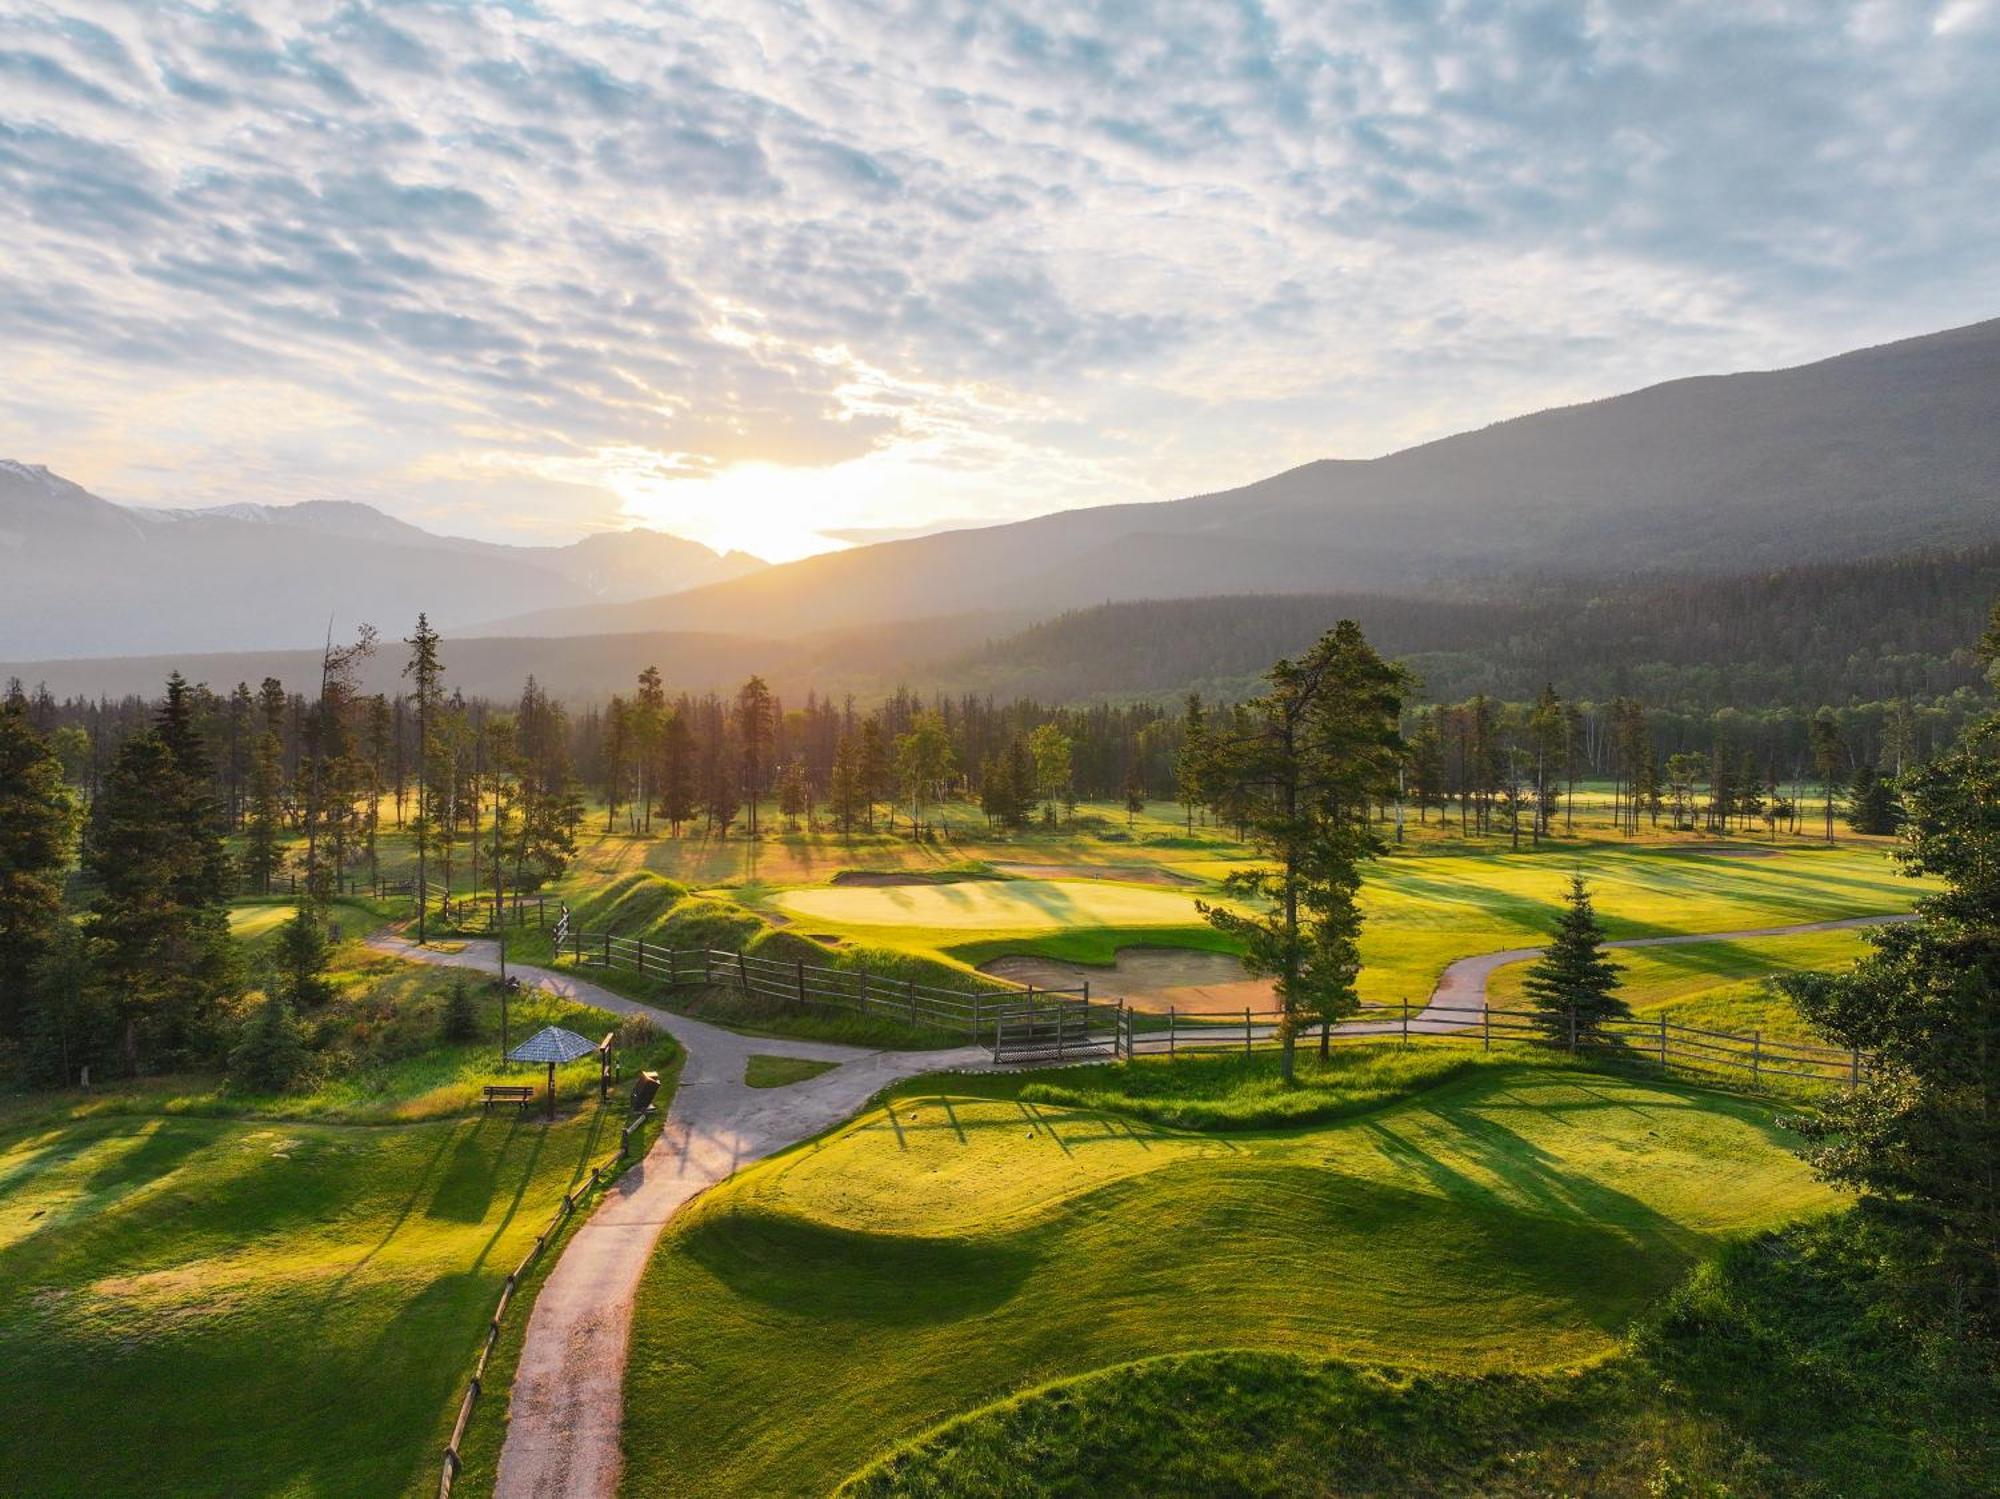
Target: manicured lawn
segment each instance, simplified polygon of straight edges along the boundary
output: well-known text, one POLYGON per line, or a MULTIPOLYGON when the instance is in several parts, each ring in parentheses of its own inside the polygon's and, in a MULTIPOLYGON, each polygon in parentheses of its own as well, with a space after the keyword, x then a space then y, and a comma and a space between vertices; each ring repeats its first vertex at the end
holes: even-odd
MULTIPOLYGON (((1791 971, 1843 969, 1869 950, 1863 933, 1854 929, 1831 932, 1623 951, 1613 954, 1623 968, 1624 998, 1641 1016, 1664 1014, 1677 1023, 1735 1033, 1759 1031, 1774 1039, 1809 1041, 1815 1039, 1770 979, 1791 971)), ((1496 1005, 1520 1004, 1525 963, 1501 968, 1489 978, 1488 993, 1496 1005)))
POLYGON ((833 1069, 838 1063, 799 1058, 754 1054, 747 1058, 744 1081, 747 1086, 754 1088, 780 1088, 808 1080, 833 1069))
POLYGON ((1792 1220, 1832 1201, 1790 1153, 1773 1104, 1505 1058, 1478 1065, 1323 1126, 1272 1133, 1180 1134, 1110 1110, 1068 1107, 939 1080, 710 1194, 671 1231, 642 1288, 627 1389, 627 1493, 823 1493, 892 1442, 1028 1386, 1136 1358, 1219 1347, 1264 1349, 1445 1371, 1538 1370, 1604 1356, 1633 1315, 1729 1233, 1792 1220), (799 1377, 799 1349, 814 1349, 813 1377, 799 1377))

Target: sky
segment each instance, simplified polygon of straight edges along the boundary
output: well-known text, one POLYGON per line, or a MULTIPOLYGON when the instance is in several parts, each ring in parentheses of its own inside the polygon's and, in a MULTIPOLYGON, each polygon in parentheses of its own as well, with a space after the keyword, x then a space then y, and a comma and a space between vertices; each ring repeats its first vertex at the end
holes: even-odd
POLYGON ((1462 0, 1218 0, 1149 4, 688 0, 684 3, 0 3, 0 456, 46 464, 113 500, 153 505, 353 498, 439 531, 549 543, 639 523, 782 560, 868 536, 1225 489, 1319 457, 1367 457, 1513 415, 1696 373, 1786 365, 2000 313, 2000 0, 1507 4, 1462 0))

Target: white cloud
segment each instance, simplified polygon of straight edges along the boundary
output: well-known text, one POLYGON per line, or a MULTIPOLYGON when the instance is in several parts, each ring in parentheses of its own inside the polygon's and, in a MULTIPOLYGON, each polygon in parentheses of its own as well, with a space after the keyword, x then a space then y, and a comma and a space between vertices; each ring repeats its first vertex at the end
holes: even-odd
POLYGON ((268 3, 241 10, 0 0, 0 201, 9 229, 0 275, 0 452, 50 463, 118 497, 178 501, 341 493, 464 530, 558 534, 637 517, 789 552, 831 527, 881 527, 1214 489, 1326 454, 1369 454, 1522 410, 1690 372, 1794 360, 1995 312, 2000 36, 1991 4, 1600 4, 1532 9, 1485 0, 1149 4, 693 0, 683 6, 268 3))

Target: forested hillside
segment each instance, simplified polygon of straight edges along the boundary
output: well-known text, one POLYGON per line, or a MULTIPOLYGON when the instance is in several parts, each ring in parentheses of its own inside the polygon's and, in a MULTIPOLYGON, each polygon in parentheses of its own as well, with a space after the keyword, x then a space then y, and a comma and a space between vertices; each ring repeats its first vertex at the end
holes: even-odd
POLYGON ((1550 682, 1564 695, 1600 702, 1621 694, 1693 712, 1942 697, 1977 686, 1983 678, 1970 646, 2000 588, 2000 545, 1673 583, 1528 581, 1476 595, 1418 599, 1356 593, 1181 599, 1108 604, 1063 615, 927 668, 924 685, 1062 702, 1148 698, 1194 690, 1222 700, 1245 694, 1269 660, 1303 649, 1335 618, 1355 617, 1384 650, 1421 674, 1423 699, 1452 702, 1479 692, 1522 701, 1550 682))

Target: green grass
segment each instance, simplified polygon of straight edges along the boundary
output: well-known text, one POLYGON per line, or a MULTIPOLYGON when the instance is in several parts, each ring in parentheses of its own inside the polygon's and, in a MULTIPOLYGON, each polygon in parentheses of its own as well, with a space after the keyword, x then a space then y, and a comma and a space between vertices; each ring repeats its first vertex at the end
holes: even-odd
MULTIPOLYGON (((1618 951, 1612 955, 1623 969, 1623 996, 1639 1016, 1665 1015, 1675 1023, 1742 1034, 1758 1031, 1773 1039, 1810 1041, 1815 1039, 1787 999, 1771 980, 1787 972, 1843 969, 1869 950, 1864 932, 1852 929, 1792 936, 1618 951)), ((1521 983, 1528 965, 1517 964, 1498 969, 1489 979, 1488 995, 1496 1005, 1522 1005, 1521 983)))
POLYGON ((1284 1085, 1276 1052, 1159 1058, 1065 1069, 1038 1079, 1022 1074, 1005 1075, 1022 1101, 1108 1111, 1177 1129, 1262 1130, 1327 1121, 1360 1113, 1421 1088, 1432 1087, 1484 1067, 1515 1067, 1520 1053, 1489 1054, 1442 1046, 1343 1043, 1323 1063, 1308 1043, 1301 1043, 1293 1086, 1284 1085))
MULTIPOLYGON (((829 1137, 761 1166, 703 1199, 671 1230, 642 1287, 627 1388, 628 1493, 823 1493, 889 1443, 1024 1388, 1129 1360, 1224 1347, 1340 1358, 1456 1373, 1539 1370, 1604 1358, 1631 1317, 1732 1232, 1786 1222, 1831 1201, 1791 1154, 1773 1103, 1506 1059, 1476 1067, 1316 1127, 1259 1133, 1178 1133, 1120 1113, 1000 1096, 997 1082, 954 1079, 910 1092, 829 1137), (799 1348, 816 1349, 814 1378, 798 1378, 799 1348)), ((1075 1086, 1057 1071, 1043 1085, 1075 1086)))
POLYGON ((40 1496, 393 1494, 434 1492, 440 1434, 504 1277, 567 1189, 616 1146, 616 1104, 550 1125, 502 1114, 391 1128, 196 1118, 107 1117, 8 1131, 0 1143, 0 1404, 0 1466, 12 1491, 40 1496))
MULTIPOLYGON (((335 998, 306 1016, 320 1072, 312 1086, 291 1095, 245 1094, 214 1075, 156 1077, 0 1099, 0 1405, 0 1465, 9 1491, 41 1495, 289 1495, 435 1493, 435 1460, 499 1286, 565 1190, 615 1150, 622 1111, 597 1107, 592 1068, 562 1070, 557 1123, 477 1108, 483 1083, 542 1081, 542 1072, 500 1065, 498 993, 470 974, 481 1035, 461 1045, 438 1041, 449 972, 386 958, 349 941, 335 952, 335 998), (105 1453, 144 1453, 144 1461, 107 1461, 105 1453)), ((678 1071, 679 1050, 668 1036, 530 990, 510 1002, 512 1035, 554 1022, 591 1034, 620 1028, 626 1066, 678 1071)), ((271 906, 237 912, 238 935, 251 943, 269 939, 271 906)))
POLYGON ((1578 1372, 1465 1376, 1412 1373, 1299 1356, 1230 1352, 1152 1359, 1033 1389, 944 1426, 884 1457, 841 1489, 846 1499, 963 1495, 1140 1496, 1164 1493, 1266 1496, 1368 1494, 1689 1496, 1834 1495, 1885 1499, 1915 1493, 1965 1497, 1984 1492, 2000 1458, 2000 1390, 1991 1352, 1920 1329, 1891 1304, 1870 1269, 1859 1223, 1839 1218, 1727 1246, 1646 1317, 1619 1355, 1578 1372))
POLYGON ((747 1086, 754 1088, 781 1088, 811 1079, 835 1068, 839 1063, 799 1058, 754 1054, 747 1058, 744 1081, 747 1086))

